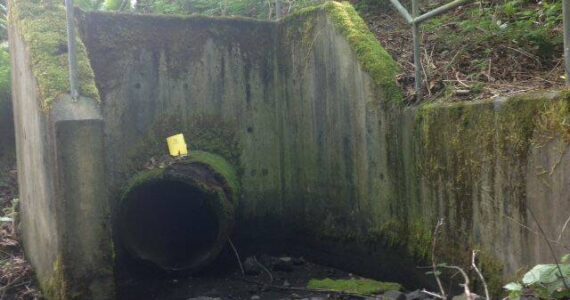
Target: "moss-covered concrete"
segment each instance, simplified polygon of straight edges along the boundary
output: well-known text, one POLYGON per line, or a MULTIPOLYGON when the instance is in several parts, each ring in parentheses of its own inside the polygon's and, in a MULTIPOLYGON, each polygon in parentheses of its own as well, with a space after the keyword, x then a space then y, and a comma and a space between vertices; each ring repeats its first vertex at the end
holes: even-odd
MULTIPOLYGON (((122 190, 133 176, 155 165, 167 152, 165 138, 183 132, 194 158, 203 160, 224 177, 236 177, 227 183, 235 190, 239 181, 239 205, 237 209, 238 243, 260 245, 265 242, 293 251, 300 248, 311 256, 362 273, 394 281, 427 278, 414 268, 430 257, 434 226, 441 217, 446 221, 438 238, 437 258, 442 262, 468 264, 472 248, 481 248, 481 267, 486 274, 511 274, 524 265, 548 259, 528 210, 532 210, 547 232, 559 232, 570 206, 570 157, 569 98, 567 92, 534 94, 466 103, 426 103, 419 107, 403 107, 395 79, 397 68, 349 4, 331 3, 305 10, 276 23, 230 18, 180 17, 95 13, 79 14, 79 27, 100 92, 105 135, 105 174, 112 211, 116 213, 122 190), (211 155, 201 155, 200 150, 218 155, 235 167, 235 174, 225 173, 226 165, 211 162, 211 155), (397 273, 392 270, 415 270, 397 273)), ((51 88, 35 72, 32 81, 37 79, 39 96, 22 84, 16 99, 37 98, 46 106, 57 93, 46 92, 65 88, 51 88)), ((29 185, 50 191, 46 174, 54 173, 47 162, 47 171, 39 173, 42 185, 29 185)), ((27 28, 28 15, 12 13, 18 27, 27 28)), ((17 125, 23 122, 28 102, 16 108, 17 125)), ((43 66, 35 61, 35 50, 30 49, 30 70, 42 70, 43 66)), ((30 127, 35 140, 39 140, 48 127, 30 127)), ((499 275, 488 279, 493 288, 499 287, 499 275)), ((52 272, 52 263, 40 266, 46 275, 52 272)), ((66 80, 58 70, 53 78, 66 80)), ((144 176, 162 176, 159 170, 144 176)), ((570 235, 564 234, 561 241, 568 243, 570 235)), ((48 124, 38 115, 37 124, 48 124)), ((41 147, 50 146, 48 138, 41 147)), ((26 43, 36 42, 28 36, 26 43)))
MULTIPOLYGON (((62 3, 50 1, 30 0, 9 1, 9 20, 22 36, 29 50, 33 73, 37 81, 37 87, 40 99, 40 105, 43 110, 48 110, 57 97, 69 92, 69 77, 67 49, 67 40, 65 10, 62 3)), ((79 81, 79 91, 81 95, 99 100, 99 94, 95 84, 94 77, 83 42, 78 39, 77 44, 78 77, 79 81)))

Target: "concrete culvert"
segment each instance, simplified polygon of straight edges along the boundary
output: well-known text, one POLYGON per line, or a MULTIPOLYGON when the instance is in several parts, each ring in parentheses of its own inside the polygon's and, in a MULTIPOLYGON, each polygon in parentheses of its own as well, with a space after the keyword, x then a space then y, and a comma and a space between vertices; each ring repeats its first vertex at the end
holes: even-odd
POLYGON ((216 258, 226 243, 234 223, 234 210, 237 200, 239 187, 235 171, 224 159, 216 155, 204 152, 194 152, 188 157, 177 161, 167 167, 142 172, 136 175, 131 181, 122 197, 116 224, 119 242, 129 255, 138 260, 149 262, 164 270, 171 271, 198 271, 216 258))

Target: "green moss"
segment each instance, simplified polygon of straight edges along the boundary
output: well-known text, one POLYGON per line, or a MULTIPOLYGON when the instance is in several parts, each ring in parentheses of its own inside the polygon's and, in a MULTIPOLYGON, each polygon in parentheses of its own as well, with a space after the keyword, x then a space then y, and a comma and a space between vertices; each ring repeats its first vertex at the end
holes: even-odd
MULTIPOLYGON (((32 72, 37 81, 40 103, 43 110, 47 110, 58 96, 69 92, 67 43, 66 22, 65 10, 63 6, 50 1, 28 0, 10 0, 10 20, 17 28, 28 48, 32 66, 32 72)), ((85 46, 78 38, 77 43, 77 52, 79 87, 81 95, 99 100, 99 94, 95 84, 93 72, 91 68, 85 46)))
POLYGON ((391 290, 401 290, 401 285, 397 283, 387 282, 382 282, 370 279, 343 279, 335 280, 327 278, 320 280, 314 279, 310 280, 307 287, 311 289, 321 289, 363 295, 370 295, 379 294, 391 290))
POLYGON ((420 261, 426 260, 431 254, 432 233, 433 229, 431 225, 426 222, 425 224, 423 220, 415 220, 408 222, 393 219, 381 222, 381 224, 375 228, 371 229, 366 238, 370 241, 381 242, 394 249, 401 249, 407 252, 406 254, 420 261))
POLYGON ((135 188, 145 184, 149 182, 156 181, 162 179, 165 171, 165 169, 161 168, 155 168, 157 169, 148 170, 140 172, 134 175, 129 181, 127 187, 124 191, 122 195, 123 198, 131 192, 135 188))
MULTIPOLYGON (((202 151, 192 151, 189 156, 178 160, 178 163, 188 164, 192 164, 196 163, 204 165, 213 172, 221 177, 225 181, 232 193, 232 201, 235 203, 239 198, 240 185, 238 176, 234 168, 225 159, 218 155, 202 151)), ((168 167, 165 166, 139 172, 130 179, 126 186, 122 195, 123 198, 130 193, 133 189, 149 182, 163 180, 167 175, 168 167)), ((210 186, 203 186, 198 187, 205 190, 210 190, 210 186)))
POLYGON ((65 299, 65 294, 66 286, 63 273, 63 268, 60 257, 53 263, 53 271, 51 276, 47 279, 40 282, 40 286, 44 297, 49 300, 54 300, 65 299))
POLYGON ((398 72, 398 68, 395 62, 388 52, 382 47, 375 36, 369 29, 364 21, 349 2, 329 2, 324 4, 324 8, 328 13, 339 31, 344 35, 354 50, 359 61, 362 67, 372 78, 375 83, 380 87, 386 98, 393 103, 403 103, 403 97, 400 89, 396 82, 396 76, 398 72))
POLYGON ((235 170, 225 159, 218 155, 202 151, 192 151, 189 156, 189 162, 196 163, 201 163, 206 165, 213 171, 221 176, 227 183, 234 194, 232 200, 237 201, 239 194, 240 186, 237 174, 235 170))
MULTIPOLYGON (((301 20, 305 20, 305 28, 309 24, 314 24, 314 18, 310 18, 320 12, 325 12, 330 18, 336 28, 347 40, 349 44, 354 51, 359 62, 364 71, 368 73, 376 85, 380 87, 379 92, 383 94, 387 100, 393 103, 399 104, 403 104, 403 98, 401 90, 396 81, 396 76, 398 72, 398 67, 396 63, 390 55, 380 44, 375 36, 369 29, 365 22, 349 2, 328 2, 318 6, 304 8, 285 18, 280 22, 287 23, 292 23, 301 20)), ((304 29, 305 34, 313 31, 304 29)))
MULTIPOLYGON (((526 180, 529 155, 534 147, 540 147, 556 138, 561 138, 563 142, 570 143, 570 99, 568 92, 543 93, 521 95, 495 101, 484 101, 473 103, 427 103, 418 108, 416 125, 419 141, 418 172, 435 191, 440 191, 443 185, 446 192, 433 196, 444 202, 440 212, 448 225, 442 234, 439 244, 444 245, 446 249, 438 250, 439 261, 469 267, 471 252, 480 241, 473 235, 473 218, 476 209, 497 210, 502 214, 511 214, 515 216, 526 216, 526 180), (507 180, 507 184, 497 186, 497 180, 507 180), (474 197, 493 200, 480 203, 474 197), (502 199, 494 199, 499 193, 502 199)), ((483 251, 480 255, 481 266, 491 291, 500 292, 502 280, 502 263, 494 258, 491 253, 483 251)))

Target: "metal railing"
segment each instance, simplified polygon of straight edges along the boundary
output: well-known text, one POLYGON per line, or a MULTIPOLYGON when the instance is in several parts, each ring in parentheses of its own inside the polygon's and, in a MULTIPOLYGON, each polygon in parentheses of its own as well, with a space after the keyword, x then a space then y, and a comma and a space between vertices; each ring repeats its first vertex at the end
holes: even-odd
MULTIPOLYGON (((420 37, 419 30, 421 23, 431 18, 446 12, 471 0, 456 0, 441 6, 421 15, 419 13, 418 0, 412 0, 412 13, 410 14, 406 8, 397 0, 389 0, 396 9, 412 27, 413 37, 415 76, 416 101, 422 100, 422 89, 423 81, 421 69, 420 37)), ((73 12, 73 0, 65 0, 67 15, 68 48, 69 60, 69 76, 71 97, 75 100, 79 97, 77 69, 76 45, 74 19, 73 12)), ((564 68, 566 84, 570 86, 570 0, 563 0, 564 52, 564 68)), ((276 14, 276 18, 281 18, 280 9, 281 5, 280 0, 275 0, 276 14)))
MULTIPOLYGON (((396 9, 412 27, 414 55, 415 79, 416 101, 420 101, 422 98, 422 93, 423 79, 421 70, 422 66, 421 64, 420 41, 420 35, 419 30, 421 23, 431 18, 439 15, 447 11, 465 3, 471 0, 457 0, 441 6, 419 16, 418 0, 412 0, 412 13, 410 14, 406 8, 397 0, 389 0, 396 9)), ((570 0, 564 0, 569 2, 570 0)))
POLYGON ((70 88, 70 92, 73 102, 77 100, 79 96, 78 81, 77 68, 76 43, 76 39, 74 21, 74 11, 73 0, 65 0, 67 20, 68 49, 69 73, 70 88))
MULTIPOLYGON (((397 0, 389 0, 398 12, 404 17, 408 24, 412 25, 413 38, 415 77, 416 101, 420 101, 422 98, 422 89, 423 81, 421 69, 422 68, 421 61, 420 46, 419 25, 423 22, 433 17, 441 14, 447 11, 465 3, 471 0, 456 0, 432 10, 424 14, 418 16, 418 0, 412 0, 412 13, 411 15, 403 5, 397 0)), ((570 0, 563 0, 563 12, 564 34, 564 56, 565 76, 566 84, 570 86, 570 0)))
POLYGON ((570 0, 563 0, 562 9, 562 14, 564 15, 563 19, 564 25, 564 74, 566 77, 566 85, 570 86, 570 0))

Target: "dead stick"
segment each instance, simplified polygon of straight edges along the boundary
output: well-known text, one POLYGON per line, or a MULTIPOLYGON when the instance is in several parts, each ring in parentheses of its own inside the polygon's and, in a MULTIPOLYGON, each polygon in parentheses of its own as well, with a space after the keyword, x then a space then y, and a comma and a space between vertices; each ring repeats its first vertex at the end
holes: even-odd
POLYGON ((434 230, 432 242, 432 270, 435 278, 442 297, 443 299, 447 298, 446 295, 445 291, 442 284, 438 274, 435 257, 435 253, 436 247, 437 237, 439 230, 439 229, 443 224, 443 218, 439 219, 434 230))
POLYGON ((472 266, 475 271, 481 280, 483 285, 486 299, 489 300, 491 299, 489 295, 489 293, 487 285, 484 277, 478 268, 475 262, 476 257, 477 253, 477 249, 472 252, 472 266))
POLYGON ((239 265, 242 275, 243 276, 245 276, 245 271, 241 262, 241 260, 238 252, 230 238, 228 236, 228 241, 235 255, 239 265))
POLYGON ((270 279, 270 283, 272 283, 274 280, 272 273, 262 264, 258 261, 256 257, 254 256, 253 258, 256 263, 268 274, 270 279))

